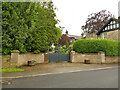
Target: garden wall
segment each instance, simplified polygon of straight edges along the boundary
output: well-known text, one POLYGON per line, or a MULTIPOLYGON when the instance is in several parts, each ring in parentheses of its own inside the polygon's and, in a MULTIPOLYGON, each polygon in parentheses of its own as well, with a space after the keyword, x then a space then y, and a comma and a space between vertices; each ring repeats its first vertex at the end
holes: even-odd
POLYGON ((84 63, 86 59, 87 60, 90 60, 90 63, 105 63, 105 53, 101 51, 98 53, 75 53, 73 50, 71 53, 71 62, 77 62, 84 63))
MULTIPOLYGON (((7 68, 14 67, 19 66, 17 67, 24 65, 26 65, 28 61, 35 60, 38 62, 36 63, 49 63, 49 53, 45 53, 35 54, 31 53, 23 54, 19 54, 19 51, 17 50, 13 50, 11 53, 11 55, 4 55, 0 56, 0 59, 2 56, 2 68, 7 68)), ((86 59, 87 60, 90 60, 90 63, 98 64, 105 63, 118 63, 119 58, 120 60, 120 55, 119 57, 117 56, 105 56, 105 53, 101 51, 98 53, 76 53, 73 51, 71 51, 70 61, 73 63, 84 63, 86 59)))
POLYGON ((44 63, 44 54, 43 53, 41 54, 36 54, 28 53, 26 54, 19 54, 18 59, 18 66, 24 65, 27 64, 28 61, 36 60, 38 64, 39 63, 44 63))
POLYGON ((108 63, 116 63, 120 62, 120 56, 106 56, 105 58, 105 62, 108 63))
POLYGON ((105 53, 101 51, 97 53, 75 53, 73 50, 71 53, 71 62, 74 63, 74 62, 77 63, 84 63, 86 59, 87 60, 90 60, 90 63, 96 64, 100 64, 104 63, 108 64, 113 63, 118 63, 118 61, 120 58, 120 57, 116 56, 105 56, 105 53))
POLYGON ((10 63, 11 57, 10 55, 4 55, 0 56, 0 57, 2 61, 1 60, 2 64, 2 68, 9 68, 10 67, 10 63))
POLYGON ((29 53, 23 54, 19 54, 19 51, 17 50, 13 50, 11 53, 11 62, 14 68, 14 66, 17 66, 26 65, 28 61, 36 60, 38 64, 39 63, 44 63, 44 53, 37 54, 29 53))

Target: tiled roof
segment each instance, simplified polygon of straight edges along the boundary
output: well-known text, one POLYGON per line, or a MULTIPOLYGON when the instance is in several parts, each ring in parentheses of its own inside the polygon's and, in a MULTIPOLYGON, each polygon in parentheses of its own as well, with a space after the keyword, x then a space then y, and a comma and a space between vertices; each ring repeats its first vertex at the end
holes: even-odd
POLYGON ((81 39, 82 37, 83 36, 72 35, 68 34, 67 36, 70 38, 81 39))

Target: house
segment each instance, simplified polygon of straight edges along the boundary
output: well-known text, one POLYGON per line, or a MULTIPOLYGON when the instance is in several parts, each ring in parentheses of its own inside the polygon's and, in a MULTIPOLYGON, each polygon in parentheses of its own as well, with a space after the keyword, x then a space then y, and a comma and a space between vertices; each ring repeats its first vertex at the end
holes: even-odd
POLYGON ((68 34, 68 31, 66 29, 66 34, 70 39, 70 44, 73 44, 75 40, 82 39, 83 37, 82 36, 72 35, 68 34))
POLYGON ((118 40, 118 36, 120 35, 119 31, 120 27, 119 28, 120 24, 120 19, 119 21, 120 18, 120 16, 118 19, 114 18, 110 18, 106 24, 96 33, 97 32, 90 34, 86 35, 86 39, 105 39, 114 40, 118 40))

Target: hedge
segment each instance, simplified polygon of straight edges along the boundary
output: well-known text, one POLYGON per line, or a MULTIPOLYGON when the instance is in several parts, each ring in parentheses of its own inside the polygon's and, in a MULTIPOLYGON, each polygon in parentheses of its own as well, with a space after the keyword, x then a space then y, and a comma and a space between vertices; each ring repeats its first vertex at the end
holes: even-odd
POLYGON ((81 40, 76 40, 73 45, 73 49, 75 52, 82 53, 99 53, 97 52, 101 51, 105 52, 105 55, 108 56, 120 56, 120 52, 119 54, 120 51, 119 46, 120 42, 118 41, 113 40, 101 39, 79 39, 81 40))

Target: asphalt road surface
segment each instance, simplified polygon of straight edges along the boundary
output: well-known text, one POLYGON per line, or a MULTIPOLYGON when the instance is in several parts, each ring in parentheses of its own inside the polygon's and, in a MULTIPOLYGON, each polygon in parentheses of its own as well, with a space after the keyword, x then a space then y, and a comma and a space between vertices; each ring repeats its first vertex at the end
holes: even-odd
POLYGON ((12 84, 8 85, 3 85, 3 88, 118 88, 118 70, 117 68, 114 68, 110 69, 97 70, 87 71, 81 71, 69 73, 56 74, 41 76, 32 77, 24 78, 14 79, 12 80, 12 84))

